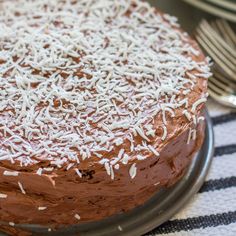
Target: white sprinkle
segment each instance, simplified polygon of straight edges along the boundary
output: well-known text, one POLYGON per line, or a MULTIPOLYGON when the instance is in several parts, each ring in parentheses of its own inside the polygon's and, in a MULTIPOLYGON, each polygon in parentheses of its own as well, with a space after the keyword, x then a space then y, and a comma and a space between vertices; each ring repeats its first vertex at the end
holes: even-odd
POLYGON ((130 168, 129 171, 129 172, 131 179, 135 178, 137 171, 136 163, 133 163, 130 168))
POLYGON ((161 139, 164 141, 166 139, 167 135, 167 127, 165 126, 161 127, 163 128, 163 134, 161 139))
POLYGON ((189 78, 193 79, 196 79, 197 77, 195 75, 188 72, 185 73, 189 76, 189 78))
POLYGON ((137 160, 145 160, 147 158, 145 156, 141 155, 137 155, 137 160))
POLYGON ((4 199, 7 198, 7 194, 4 194, 0 193, 0 199, 4 199))
POLYGON ((46 207, 38 207, 38 210, 41 211, 46 210, 48 208, 46 207))
POLYGON ((102 159, 98 162, 103 165, 107 162, 109 162, 109 159, 105 158, 102 159))
POLYGON ((13 222, 9 222, 9 225, 13 227, 15 226, 15 223, 13 222))
POLYGON ((125 151, 124 149, 121 149, 118 154, 118 159, 120 160, 122 157, 125 151))
POLYGON ((6 176, 18 176, 19 174, 19 172, 15 171, 4 171, 3 175, 6 176))
POLYGON ((81 218, 79 214, 75 214, 74 217, 78 220, 82 219, 81 218))
POLYGON ((156 186, 160 184, 160 182, 158 182, 153 185, 156 186))
POLYGON ((191 111, 194 112, 196 111, 197 106, 198 106, 202 103, 206 102, 208 100, 206 98, 202 98, 198 100, 192 105, 192 107, 191 111))
POLYGON ((75 170, 77 174, 81 179, 82 177, 82 173, 78 170, 80 169, 75 168, 75 170))
POLYGON ((53 230, 50 228, 48 228, 48 232, 51 232, 53 230))
POLYGON ((41 168, 39 168, 36 173, 36 174, 41 176, 42 174, 43 169, 41 168))
POLYGON ((113 166, 111 164, 110 167, 111 179, 114 180, 114 173, 113 166))
POLYGON ((115 141, 115 145, 118 146, 119 146, 123 143, 123 139, 121 138, 117 138, 115 141))
POLYGON ((98 158, 102 158, 102 155, 98 153, 94 152, 94 156, 95 154, 98 158))
POLYGON ((129 157, 127 154, 124 154, 124 156, 122 160, 122 163, 126 165, 128 162, 130 158, 129 157))
POLYGON ((43 168, 44 171, 50 172, 54 170, 54 168, 53 167, 49 167, 47 168, 43 168))
POLYGON ((190 122, 191 120, 191 114, 186 110, 184 110, 183 113, 190 122))
POLYGON ((186 95, 192 91, 189 89, 187 89, 183 91, 183 94, 186 95))
POLYGON ((189 144, 191 140, 192 133, 192 129, 190 127, 188 135, 187 144, 189 144))
POLYGON ((195 140, 196 138, 196 130, 195 129, 191 129, 190 127, 189 132, 187 142, 188 145, 192 139, 195 140))
POLYGON ((22 194, 26 194, 25 190, 24 190, 23 186, 19 181, 18 183, 19 187, 22 193, 22 194))
POLYGON ((198 116, 198 124, 200 121, 204 121, 205 119, 205 117, 204 116, 200 116, 199 118, 198 116))
POLYGON ((152 151, 154 155, 158 157, 160 155, 158 151, 156 151, 156 150, 153 146, 149 145, 148 144, 148 148, 152 151))
POLYGON ((74 163, 70 163, 67 167, 66 169, 68 170, 74 166, 74 163))
POLYGON ((118 224, 118 229, 119 231, 123 231, 122 227, 119 225, 118 224))
POLYGON ((119 164, 117 164, 113 167, 117 170, 119 169, 119 164))
POLYGON ((197 120, 196 115, 193 115, 193 124, 196 125, 197 125, 197 120))
POLYGON ((111 175, 110 167, 109 162, 105 162, 105 164, 104 165, 108 175, 111 175))
POLYGON ((141 137, 149 142, 150 141, 148 137, 145 135, 143 131, 140 127, 136 126, 135 129, 137 132, 141 137))

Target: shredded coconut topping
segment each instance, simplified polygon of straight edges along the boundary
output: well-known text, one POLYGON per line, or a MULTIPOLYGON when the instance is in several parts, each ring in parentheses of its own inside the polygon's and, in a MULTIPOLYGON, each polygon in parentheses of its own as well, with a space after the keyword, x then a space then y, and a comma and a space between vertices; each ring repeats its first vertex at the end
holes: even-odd
POLYGON ((133 163, 130 168, 129 173, 132 180, 136 175, 137 171, 136 163, 133 163))
POLYGON ((15 226, 15 223, 13 222, 9 222, 9 225, 13 227, 15 226))
POLYGON ((0 199, 4 199, 7 198, 7 194, 4 194, 0 193, 0 199))
POLYGON ((22 193, 22 194, 26 194, 26 193, 21 182, 18 182, 18 185, 22 193))
POLYGON ((76 168, 75 170, 77 174, 80 178, 82 177, 82 173, 76 168))
MULTIPOLYGON (((151 152, 158 157, 159 154, 154 147, 146 145, 155 135, 154 117, 161 111, 163 119, 163 134, 160 139, 165 140, 168 135, 166 127, 168 123, 167 115, 175 117, 175 109, 181 106, 189 106, 185 95, 194 87, 197 76, 208 77, 210 72, 206 61, 196 62, 190 57, 199 53, 188 42, 187 36, 179 31, 176 18, 157 13, 149 4, 138 0, 82 0, 78 1, 70 0, 42 0, 38 1, 26 0, 7 0, 1 3, 0 29, 0 160, 19 161, 23 167, 47 160, 58 169, 67 164, 67 170, 92 156, 101 159, 128 139, 133 157, 138 153, 151 152), (179 95, 184 95, 184 100, 176 99, 179 95), (141 138, 142 144, 135 141, 137 137, 141 138)), ((127 164, 130 158, 128 150, 124 150, 110 161, 102 162, 108 174, 114 179, 113 164, 118 170, 117 162, 127 164)), ((194 104, 191 111, 195 112, 197 107, 201 102, 205 102, 205 97, 194 104)), ((132 165, 131 178, 135 176, 136 167, 132 165)), ((37 174, 41 175, 43 170, 39 168, 37 174)))
POLYGON ((48 208, 46 207, 38 207, 38 210, 41 211, 46 210, 48 208))
POLYGON ((4 171, 3 174, 5 176, 18 176, 19 174, 19 172, 15 171, 4 171))
POLYGON ((79 214, 75 214, 74 217, 78 220, 82 219, 81 218, 79 214))

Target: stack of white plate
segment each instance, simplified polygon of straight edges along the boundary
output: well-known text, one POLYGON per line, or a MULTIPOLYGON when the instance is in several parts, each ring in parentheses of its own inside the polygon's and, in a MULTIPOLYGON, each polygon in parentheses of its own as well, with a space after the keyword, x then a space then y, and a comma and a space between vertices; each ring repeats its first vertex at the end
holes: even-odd
POLYGON ((183 0, 186 2, 200 9, 212 14, 228 20, 232 22, 236 22, 236 0, 183 0))

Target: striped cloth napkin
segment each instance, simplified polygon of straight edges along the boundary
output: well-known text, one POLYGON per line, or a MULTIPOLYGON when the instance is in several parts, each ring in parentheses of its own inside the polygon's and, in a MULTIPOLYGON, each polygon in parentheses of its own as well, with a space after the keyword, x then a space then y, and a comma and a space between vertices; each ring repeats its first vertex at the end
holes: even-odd
POLYGON ((226 236, 236 236, 236 111, 222 106, 210 100, 207 105, 208 106, 208 110, 213 121, 215 138, 215 153, 211 167, 205 182, 201 189, 181 211, 170 220, 144 236, 226 236))

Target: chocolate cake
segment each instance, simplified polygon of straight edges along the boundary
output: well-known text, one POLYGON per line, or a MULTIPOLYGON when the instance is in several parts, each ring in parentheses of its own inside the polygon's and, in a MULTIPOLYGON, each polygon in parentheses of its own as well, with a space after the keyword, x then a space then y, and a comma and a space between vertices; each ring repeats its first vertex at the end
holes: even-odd
POLYGON ((6 0, 0 2, 0 199, 0 228, 9 232, 21 223, 42 225, 52 228, 103 219, 115 214, 123 213, 145 203, 158 189, 172 185, 182 176, 189 165, 193 156, 200 148, 204 138, 204 106, 207 96, 207 79, 210 75, 208 62, 194 41, 179 28, 176 18, 162 13, 145 2, 137 0, 39 0, 6 0))

